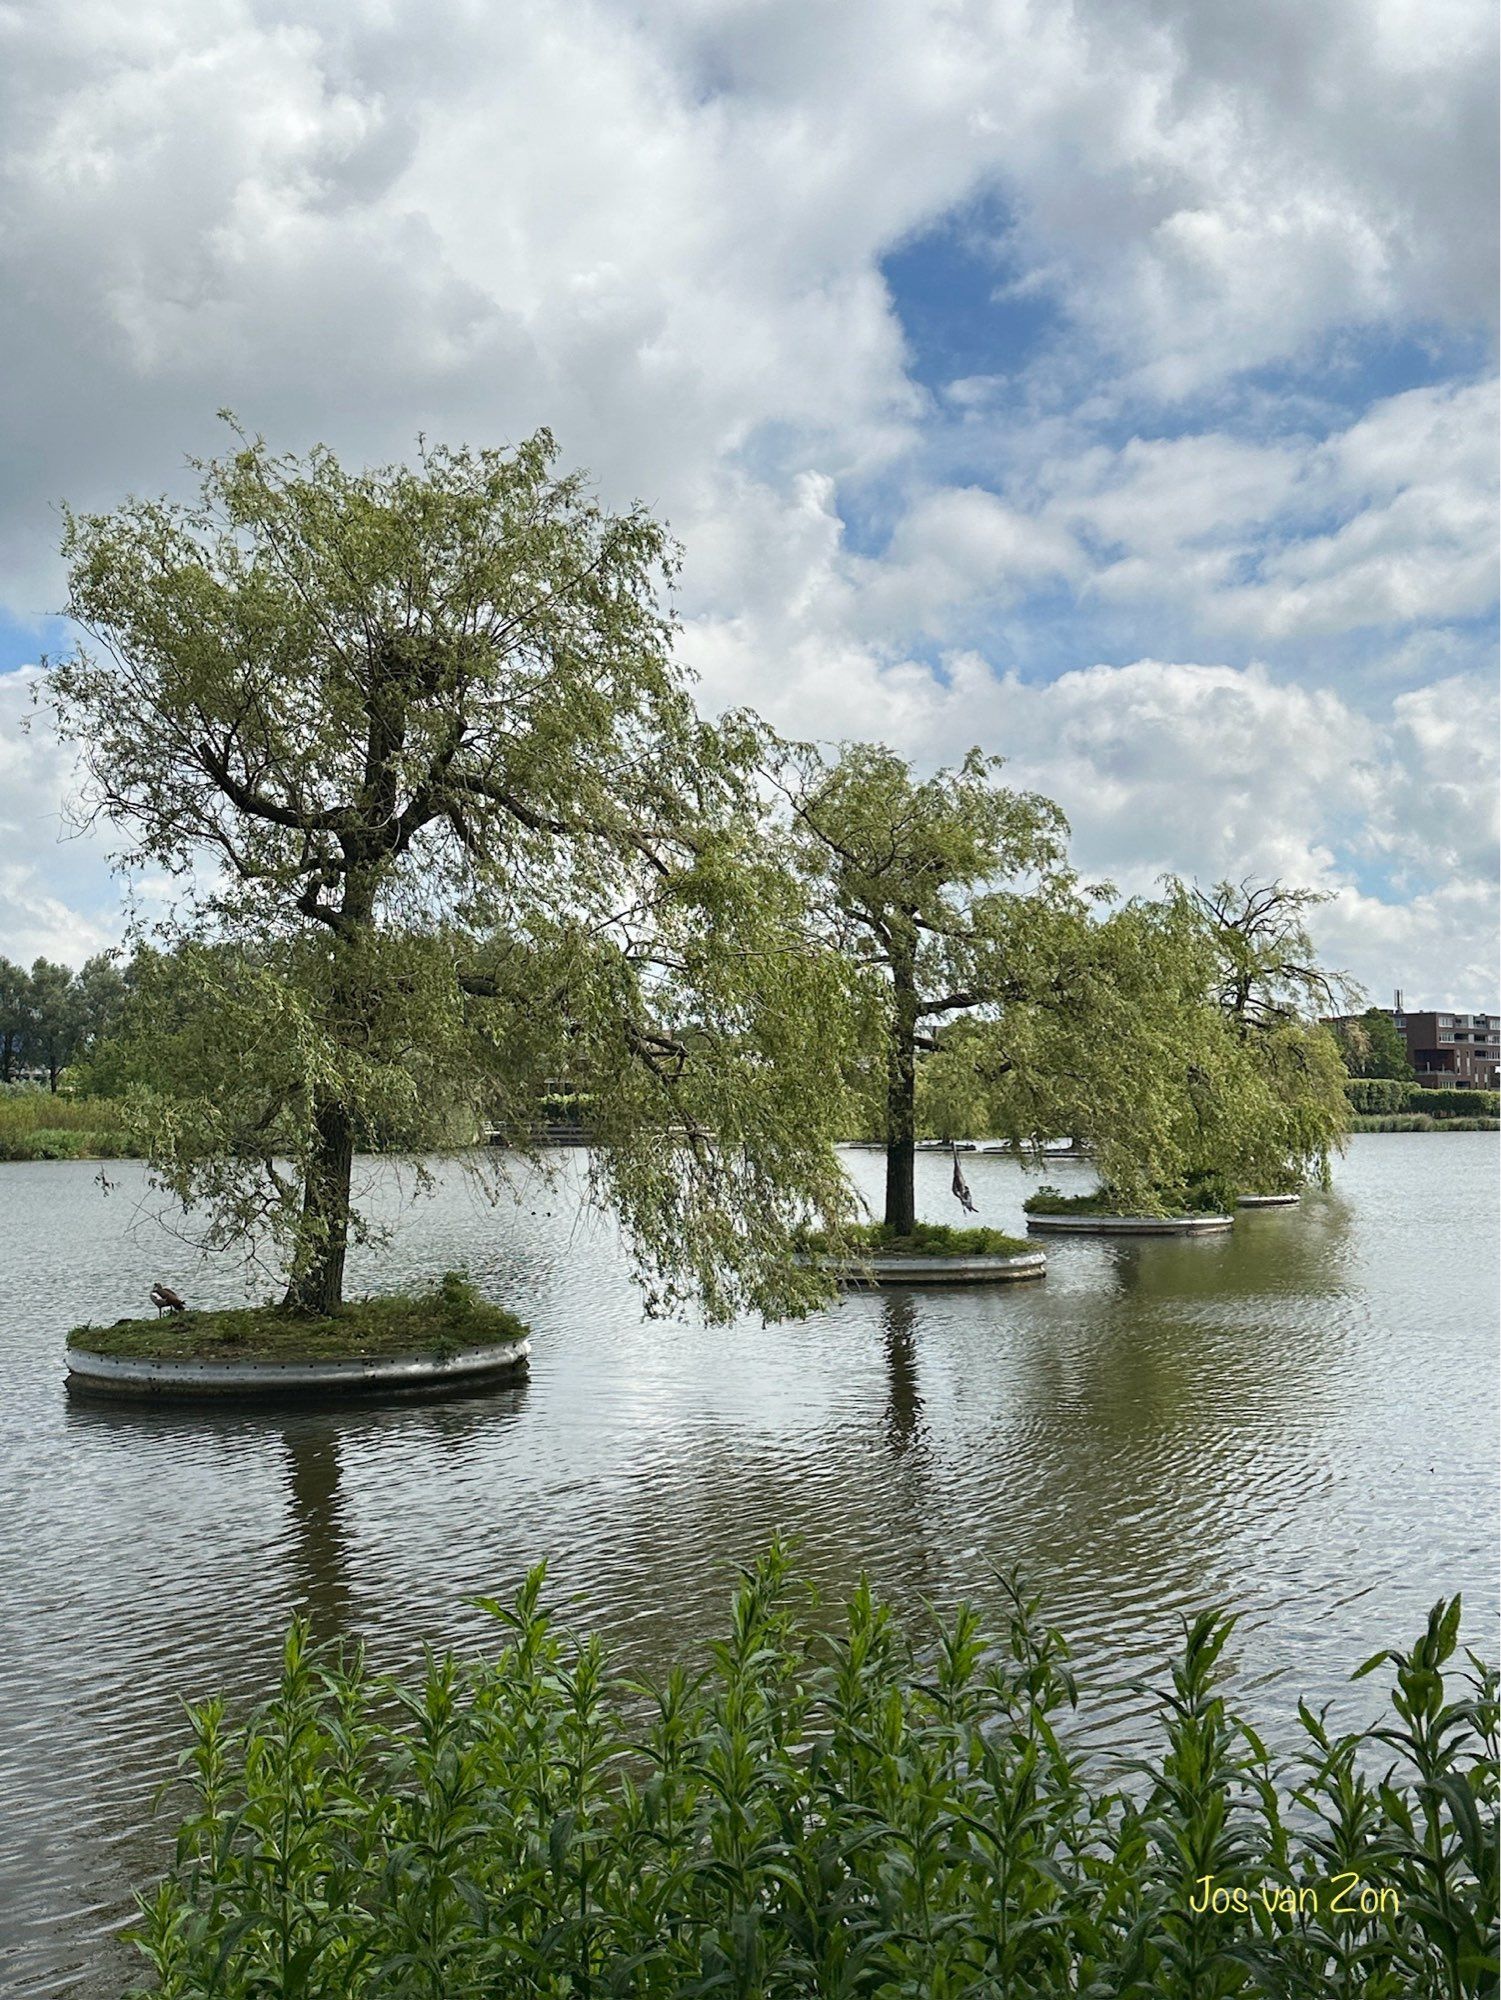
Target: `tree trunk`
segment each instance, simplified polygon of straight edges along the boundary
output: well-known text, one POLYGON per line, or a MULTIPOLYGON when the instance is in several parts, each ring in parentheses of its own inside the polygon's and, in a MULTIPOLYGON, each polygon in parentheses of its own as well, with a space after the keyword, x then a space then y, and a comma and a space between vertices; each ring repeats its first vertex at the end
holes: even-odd
POLYGON ((887 1077, 885 1226, 896 1235, 909 1236, 915 1227, 915 1045, 917 1006, 914 968, 909 956, 901 955, 893 959, 893 1001, 889 1032, 887 1077))
MULTIPOLYGON (((301 1221, 292 1276, 283 1303, 288 1309, 318 1315, 334 1314, 342 1304, 351 1210, 354 1121, 349 1104, 329 1096, 317 1103, 315 1139, 306 1173, 301 1221)), ((357 965, 341 961, 350 941, 369 929, 373 921, 376 877, 345 842, 348 865, 338 922, 328 1018, 345 1045, 356 1041, 364 1025, 364 1000, 357 965)), ((371 761, 376 754, 372 736, 371 761)), ((367 767, 367 789, 372 781, 367 767)))
POLYGON ((329 1100, 318 1110, 316 1143, 305 1181, 298 1269, 290 1283, 283 1302, 288 1309, 311 1314, 331 1315, 342 1303, 351 1203, 353 1144, 353 1123, 344 1104, 329 1100))

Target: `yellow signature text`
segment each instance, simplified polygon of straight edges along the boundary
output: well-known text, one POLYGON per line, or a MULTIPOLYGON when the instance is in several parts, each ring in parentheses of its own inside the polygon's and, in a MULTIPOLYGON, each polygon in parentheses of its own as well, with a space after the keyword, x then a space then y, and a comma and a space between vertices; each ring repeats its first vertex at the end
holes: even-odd
POLYGON ((1219 1884, 1212 1873, 1198 1877, 1187 1905, 1192 1914, 1250 1916, 1259 1911, 1275 1915, 1319 1914, 1356 1916, 1399 1915, 1401 1906, 1397 1890, 1389 1885, 1378 1887, 1363 1882, 1356 1871, 1333 1875, 1328 1881, 1298 1887, 1277 1883, 1248 1886, 1219 1884))

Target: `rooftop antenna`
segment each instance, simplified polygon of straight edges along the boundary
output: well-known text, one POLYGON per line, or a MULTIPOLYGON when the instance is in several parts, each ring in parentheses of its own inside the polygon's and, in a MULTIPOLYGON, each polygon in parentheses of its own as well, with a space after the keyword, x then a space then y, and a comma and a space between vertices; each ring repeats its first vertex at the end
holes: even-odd
POLYGON ((1401 1014, 1404 1010, 1402 989, 1396 988, 1394 994, 1394 1012, 1401 1014))

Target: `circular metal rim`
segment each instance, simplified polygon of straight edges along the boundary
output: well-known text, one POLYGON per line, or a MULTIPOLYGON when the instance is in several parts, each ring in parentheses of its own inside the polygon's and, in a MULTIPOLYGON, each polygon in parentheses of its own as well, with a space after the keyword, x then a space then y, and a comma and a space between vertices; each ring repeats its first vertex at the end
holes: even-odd
POLYGON ((108 1356, 71 1343, 66 1350, 70 1384, 95 1393, 128 1395, 249 1396, 416 1389, 473 1382, 522 1367, 530 1356, 529 1339, 461 1350, 451 1355, 414 1354, 341 1358, 315 1362, 255 1360, 229 1362, 171 1357, 108 1356))

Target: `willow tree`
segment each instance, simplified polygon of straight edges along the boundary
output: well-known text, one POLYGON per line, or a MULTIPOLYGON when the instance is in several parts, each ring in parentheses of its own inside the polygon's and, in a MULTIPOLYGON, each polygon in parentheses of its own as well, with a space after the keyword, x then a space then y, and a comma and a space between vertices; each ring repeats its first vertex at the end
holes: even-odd
POLYGON ((1310 1016, 1342 983, 1318 965, 1302 917, 1315 897, 1277 885, 1201 892, 1169 879, 1160 895, 1095 906, 1087 920, 1056 934, 1048 980, 1005 1009, 983 1011, 942 1034, 923 1071, 926 1116, 947 1130, 983 1131, 1024 1148, 1039 1133, 1071 1134, 1087 1143, 1111 1204, 1122 1212, 1156 1213, 1190 1205, 1231 1203, 1239 1192, 1277 1192, 1324 1178, 1347 1119, 1341 1067, 1333 1037, 1310 1016))
POLYGON ((1212 959, 1212 997, 1233 1038, 1242 1073, 1234 1105, 1235 1135, 1226 1134, 1217 1151, 1235 1158, 1240 1188, 1256 1191, 1292 1191, 1309 1179, 1327 1181, 1330 1156, 1342 1143, 1348 1120, 1345 1067, 1337 1040, 1319 1017, 1349 1002, 1353 990, 1345 976, 1322 966, 1308 928, 1308 913, 1329 899, 1318 891, 1249 880, 1219 882, 1207 891, 1174 881, 1168 888, 1203 934, 1212 959))
POLYGON ((886 1144, 885 1226, 903 1236, 915 1226, 914 1164, 919 1124, 953 1136, 985 1133, 1034 1156, 1045 1140, 1072 1135, 1088 1144, 1107 1192, 1119 1208, 1150 1213, 1259 1184, 1269 1186, 1324 1159, 1330 1139, 1327 1048, 1288 1008, 1312 962, 1295 927, 1278 931, 1272 918, 1304 904, 1257 898, 1244 925, 1174 883, 1159 897, 1118 902, 1107 886, 1082 886, 1067 861, 1065 818, 1050 800, 1000 784, 1001 760, 972 751, 960 767, 920 780, 887 748, 856 743, 828 761, 810 746, 783 746, 774 766, 825 938, 855 973, 864 1001, 852 1072, 886 1144))
POLYGON ((712 1314, 797 1311, 818 1287, 786 1254, 798 1224, 838 1228, 849 1197, 829 1142, 840 1112, 825 1086, 843 1031, 841 971, 808 938, 798 885, 759 839, 750 732, 704 723, 674 662, 666 593, 678 554, 644 511, 605 512, 576 476, 559 476, 545 431, 511 452, 424 449, 416 465, 350 472, 326 449, 288 458, 237 432, 237 448, 199 466, 200 496, 190 505, 135 500, 110 514, 66 518, 71 613, 85 637, 75 654, 50 666, 46 693, 89 774, 83 806, 120 832, 122 867, 163 869, 180 887, 173 930, 136 1013, 138 1114, 158 1177, 186 1203, 207 1208, 213 1242, 271 1242, 283 1266, 288 1307, 323 1313, 341 1302, 348 1243, 370 1223, 354 1192, 354 1154, 375 1144, 418 1151, 483 1118, 532 1151, 538 1103, 555 1077, 584 1083, 599 1136, 591 1191, 617 1211, 656 1306, 694 1297, 712 1314))
POLYGON ((1034 1151, 1041 1140, 1069 1135, 1086 1145, 1112 1205, 1123 1212, 1154 1213, 1175 1209, 1201 1184, 1233 1181, 1243 1144, 1241 1114, 1248 1100, 1246 1063, 1239 1044, 1209 993, 1217 964, 1207 936, 1192 911, 1175 895, 1116 902, 1102 895, 1051 925, 1032 977, 1013 1000, 977 1010, 941 1033, 923 1068, 923 1106, 930 1122, 1009 1141, 1018 1152, 1034 1151))
POLYGON ((994 1051, 952 1035, 956 1025, 1036 1000, 1054 979, 1063 940, 1076 931, 1087 905, 1066 858, 1066 824, 1058 808, 1040 795, 1010 790, 996 782, 1001 761, 973 749, 960 766, 918 781, 901 758, 881 745, 852 744, 830 765, 810 746, 784 746, 775 775, 790 808, 795 844, 828 940, 863 979, 867 1019, 874 1027, 864 1046, 877 1050, 879 1116, 886 1148, 884 1225, 898 1236, 910 1234, 915 1224, 916 1072, 920 1056, 937 1053, 948 1030, 950 1048, 973 1049, 976 1070, 994 1051))

